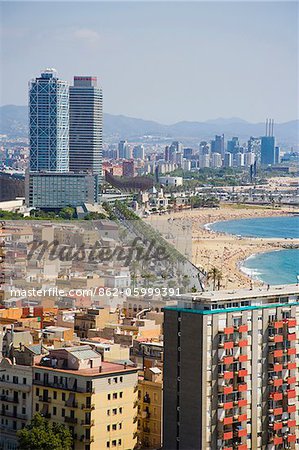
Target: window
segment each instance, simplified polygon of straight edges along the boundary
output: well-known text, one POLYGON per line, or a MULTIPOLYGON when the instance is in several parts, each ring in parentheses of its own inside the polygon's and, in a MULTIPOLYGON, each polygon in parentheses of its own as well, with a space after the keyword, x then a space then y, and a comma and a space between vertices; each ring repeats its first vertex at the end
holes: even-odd
POLYGON ((65 393, 62 393, 62 401, 65 401, 66 397, 65 393))
POLYGON ((117 414, 117 409, 116 408, 112 410, 114 416, 115 415, 117 414))
POLYGON ((111 398, 111 394, 108 394, 107 397, 109 401, 111 398))
POLYGON ((112 442, 112 447, 116 447, 117 443, 116 439, 115 441, 114 439, 112 442))
POLYGON ((40 373, 35 373, 35 380, 40 380, 40 373))
POLYGON ((121 399, 123 396, 123 392, 120 392, 119 395, 121 399))
POLYGON ((117 383, 118 381, 117 377, 114 377, 113 379, 114 383, 117 383))
POLYGON ((22 398, 25 399, 26 399, 26 393, 22 393, 22 398))
POLYGON ((25 378, 23 378, 23 384, 26 384, 27 383, 27 379, 25 378))
POLYGON ((57 391, 53 391, 53 399, 57 399, 57 391))
POLYGON ((111 384, 111 378, 108 378, 108 384, 111 384))
POLYGON ((13 382, 14 384, 18 384, 18 377, 17 376, 13 376, 13 382))
POLYGON ((107 416, 110 416, 110 410, 107 410, 107 416))
POLYGON ((39 388, 36 388, 36 395, 39 396, 40 395, 40 391, 39 388))
POLYGON ((65 417, 65 410, 66 409, 62 408, 62 415, 61 413, 62 417, 65 417))
POLYGON ((119 423, 119 428, 121 431, 122 427, 122 423, 119 423))
POLYGON ((39 410, 39 404, 36 404, 35 407, 36 412, 40 411, 39 410))
POLYGON ((113 393, 113 399, 117 399, 117 393, 113 393))
POLYGON ((117 424, 113 424, 112 427, 113 432, 114 431, 117 430, 117 424))
POLYGON ((121 445, 121 441, 122 442, 120 438, 118 441, 118 445, 121 445))
POLYGON ((119 380, 121 382, 123 382, 123 377, 121 376, 119 380))
POLYGON ((119 413, 122 414, 122 407, 119 408, 119 413))
POLYGON ((111 442, 107 441, 106 446, 108 449, 110 447, 110 443, 111 442))
POLYGON ((57 413, 57 408, 55 407, 53 407, 53 415, 56 415, 57 413))
POLYGON ((107 431, 110 432, 110 425, 107 425, 107 431))
POLYGON ((22 407, 22 414, 26 414, 26 408, 24 407, 22 407))

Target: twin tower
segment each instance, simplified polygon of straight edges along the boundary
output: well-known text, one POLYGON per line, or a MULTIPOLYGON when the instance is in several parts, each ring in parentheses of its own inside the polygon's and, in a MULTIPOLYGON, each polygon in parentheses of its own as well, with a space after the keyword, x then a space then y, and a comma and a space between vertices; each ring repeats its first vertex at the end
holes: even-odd
POLYGON ((29 83, 29 123, 30 157, 29 172, 27 176, 27 196, 29 206, 44 208, 58 208, 66 206, 77 206, 86 202, 93 203, 97 201, 97 192, 102 173, 102 141, 103 129, 102 90, 97 85, 97 78, 89 76, 74 76, 74 86, 70 86, 67 82, 59 79, 55 69, 46 69, 36 78, 29 83))

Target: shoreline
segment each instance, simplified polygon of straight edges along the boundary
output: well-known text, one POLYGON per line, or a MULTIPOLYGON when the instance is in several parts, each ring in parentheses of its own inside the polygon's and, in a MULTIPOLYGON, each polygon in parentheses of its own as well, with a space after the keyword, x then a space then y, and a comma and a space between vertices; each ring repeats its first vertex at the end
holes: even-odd
MULTIPOLYGON (((156 216, 154 222, 154 227, 162 231, 166 230, 168 220, 172 220, 177 226, 181 228, 187 225, 192 227, 192 261, 196 266, 208 271, 215 267, 222 272, 221 289, 238 289, 252 286, 260 286, 266 284, 260 280, 252 278, 241 270, 241 265, 248 257, 262 253, 287 249, 299 245, 299 239, 291 238, 266 238, 238 236, 211 230, 208 227, 217 222, 250 218, 254 218, 288 216, 290 211, 285 208, 278 209, 252 208, 235 208, 234 206, 225 204, 217 208, 197 209, 174 212, 166 216, 156 216)), ((207 287, 210 289, 212 284, 211 280, 207 287)), ((291 212, 297 214, 297 210, 291 212)))

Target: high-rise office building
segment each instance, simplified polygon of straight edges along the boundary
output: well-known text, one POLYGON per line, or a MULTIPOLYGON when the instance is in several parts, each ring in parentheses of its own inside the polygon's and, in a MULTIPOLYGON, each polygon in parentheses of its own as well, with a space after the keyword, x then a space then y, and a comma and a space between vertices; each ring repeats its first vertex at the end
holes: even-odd
POLYGON ((145 158, 145 150, 143 145, 142 144, 140 145, 134 146, 133 151, 133 155, 134 159, 139 159, 144 160, 145 158))
POLYGON ((248 166, 246 167, 253 165, 255 161, 255 154, 252 152, 246 152, 244 155, 244 162, 245 166, 248 166))
POLYGON ((266 125, 266 135, 262 137, 261 138, 261 164, 266 165, 270 165, 275 164, 275 137, 273 136, 274 122, 273 120, 269 119, 269 122, 267 118, 266 125))
POLYGON ((125 177, 134 177, 135 173, 134 160, 126 160, 122 162, 123 176, 125 177))
MULTIPOLYGON (((40 76, 30 82, 29 87, 30 159, 29 170, 26 174, 25 188, 26 192, 26 202, 29 206, 38 208, 51 209, 61 208, 65 206, 78 206, 84 203, 95 203, 98 199, 98 180, 101 169, 101 134, 97 134, 101 128, 101 101, 99 109, 98 99, 93 101, 87 92, 89 88, 84 86, 77 91, 76 87, 70 103, 69 98, 69 87, 67 82, 58 79, 55 69, 45 69, 40 76), (70 154, 69 139, 70 134, 73 142, 72 151, 72 156, 78 156, 80 146, 80 160, 72 158, 71 165, 72 172, 69 171, 69 158, 70 154), (86 149, 98 149, 99 137, 100 136, 100 152, 95 154, 86 149), (70 114, 72 124, 70 133, 69 118, 70 114), (72 110, 71 115, 69 109, 69 103, 72 110), (91 113, 87 112, 91 108, 91 113)), ((86 80, 78 80, 79 84, 90 83, 86 80)))
POLYGON ((29 86, 29 128, 30 150, 30 171, 44 171, 67 172, 69 169, 69 87, 67 82, 59 79, 55 69, 45 69, 40 76, 30 81, 29 86))
POLYGON ((132 155, 131 149, 126 140, 121 140, 118 145, 118 155, 119 159, 131 159, 132 155))
POLYGON ((279 164, 280 162, 280 148, 279 146, 275 146, 275 164, 279 164))
POLYGON ((97 78, 92 76, 74 76, 74 85, 70 87, 70 170, 76 172, 89 172, 101 176, 102 174, 102 142, 103 126, 102 97, 102 92, 101 88, 97 86, 97 78))
POLYGON ((224 155, 224 159, 223 163, 224 167, 231 167, 232 165, 232 153, 228 152, 227 151, 224 155))
POLYGON ((236 167, 240 167, 244 166, 244 154, 240 152, 238 152, 237 154, 236 152, 235 159, 235 165, 236 167))
POLYGON ((232 139, 227 141, 227 151, 231 153, 237 153, 239 150, 239 142, 238 137, 233 137, 232 139))
POLYGON ((214 140, 211 141, 211 152, 214 153, 220 153, 222 157, 224 154, 224 134, 221 135, 216 135, 214 140))
POLYGON ((191 449, 206 450, 268 450, 297 449, 299 436, 299 411, 298 388, 299 374, 297 357, 299 342, 299 297, 298 286, 290 285, 231 291, 207 292, 181 296, 178 305, 164 308, 164 376, 163 399, 163 448, 181 450, 191 449))
POLYGON ((211 156, 211 167, 214 168, 218 168, 222 166, 222 161, 221 154, 217 153, 212 153, 211 156))

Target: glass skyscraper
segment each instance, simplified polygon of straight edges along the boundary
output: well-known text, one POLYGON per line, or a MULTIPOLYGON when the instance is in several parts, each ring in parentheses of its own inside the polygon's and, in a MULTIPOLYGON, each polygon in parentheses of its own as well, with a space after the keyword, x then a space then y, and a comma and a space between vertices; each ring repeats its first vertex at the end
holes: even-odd
POLYGON ((101 177, 102 173, 102 135, 103 133, 102 92, 101 88, 97 86, 97 78, 89 76, 74 76, 74 86, 70 86, 70 170, 76 172, 87 172, 95 174, 101 177))
POLYGON ((275 163, 275 140, 274 136, 263 136, 261 139, 261 164, 264 165, 271 165, 275 163))
POLYGON ((34 172, 41 171, 68 172, 69 168, 69 87, 67 82, 58 79, 57 74, 55 69, 46 69, 41 74, 41 76, 36 78, 29 83, 29 125, 30 147, 30 171, 34 172))

